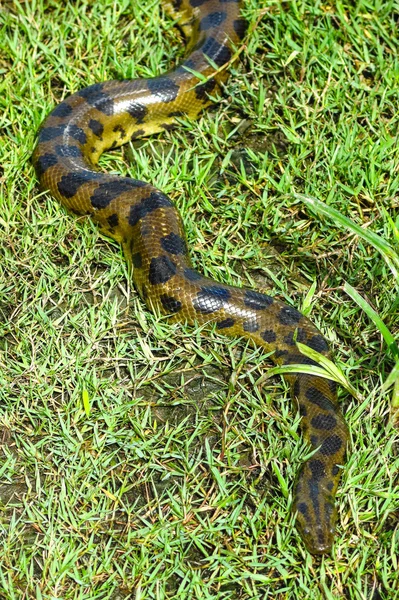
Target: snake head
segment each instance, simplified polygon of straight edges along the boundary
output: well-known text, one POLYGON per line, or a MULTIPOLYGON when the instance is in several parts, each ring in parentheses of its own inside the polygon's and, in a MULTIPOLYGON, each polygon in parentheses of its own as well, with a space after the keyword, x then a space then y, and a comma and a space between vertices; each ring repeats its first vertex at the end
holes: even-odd
POLYGON ((337 513, 334 504, 320 493, 317 500, 310 495, 305 498, 305 494, 299 492, 296 495, 293 508, 297 515, 296 525, 307 549, 311 554, 318 555, 331 553, 335 531, 335 525, 337 517, 337 513))
POLYGON ((331 553, 335 531, 335 527, 328 528, 322 524, 309 523, 298 517, 297 520, 297 526, 307 550, 314 555, 321 555, 331 553))

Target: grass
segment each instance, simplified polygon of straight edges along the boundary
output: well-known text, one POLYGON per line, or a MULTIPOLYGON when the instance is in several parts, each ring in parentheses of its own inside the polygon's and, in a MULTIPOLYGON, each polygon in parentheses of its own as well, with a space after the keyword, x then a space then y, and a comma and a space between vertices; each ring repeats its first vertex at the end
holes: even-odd
POLYGON ((399 303, 394 268, 398 259, 399 156, 397 91, 399 82, 398 1, 246 1, 246 15, 257 25, 217 107, 195 123, 185 123, 175 131, 133 144, 102 158, 102 167, 153 182, 175 200, 182 211, 194 264, 218 280, 267 291, 304 310, 323 331, 333 346, 335 361, 359 395, 361 402, 341 389, 340 398, 351 432, 351 446, 338 497, 339 525, 333 556, 320 559, 307 554, 295 529, 290 510, 295 472, 306 453, 284 381, 263 377, 271 362, 256 348, 197 329, 169 325, 167 320, 151 315, 137 298, 119 248, 102 237, 91 222, 71 216, 46 194, 39 193, 30 160, 37 128, 50 109, 71 91, 108 78, 149 77, 169 69, 184 50, 178 32, 159 10, 159 2, 133 3, 127 0, 65 3, 37 0, 28 3, 6 2, 0 8, 0 163, 1 167, 0 292, 1 504, 0 599, 29 599, 216 598, 339 599, 374 600, 399 598, 399 469, 398 436, 392 417, 392 389, 398 397, 398 345, 399 303))

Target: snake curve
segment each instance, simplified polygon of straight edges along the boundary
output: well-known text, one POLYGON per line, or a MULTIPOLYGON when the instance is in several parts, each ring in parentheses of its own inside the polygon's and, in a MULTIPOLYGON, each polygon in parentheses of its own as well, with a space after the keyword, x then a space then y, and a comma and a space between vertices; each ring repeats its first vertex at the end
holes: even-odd
MULTIPOLYGON (((329 357, 328 345, 314 325, 295 309, 267 295, 222 284, 205 277, 192 268, 180 216, 169 198, 150 184, 130 178, 111 175, 95 170, 98 159, 104 150, 117 147, 132 139, 162 131, 171 127, 179 116, 194 118, 211 103, 207 94, 216 92, 228 76, 226 66, 246 32, 246 21, 240 17, 241 2, 237 0, 174 0, 161 2, 163 9, 177 21, 189 41, 190 52, 182 64, 169 73, 151 79, 113 80, 94 84, 68 97, 53 110, 41 127, 33 160, 41 188, 47 190, 67 208, 77 214, 88 214, 100 225, 102 232, 121 243, 126 259, 131 263, 135 287, 150 309, 169 315, 172 322, 213 323, 218 331, 229 336, 243 336, 266 349, 277 364, 316 364, 297 351, 296 340, 329 357)), ((293 491, 293 510, 297 515, 297 526, 307 549, 315 555, 331 552, 336 522, 335 498, 348 437, 347 427, 338 406, 335 382, 322 378, 300 373, 284 375, 291 385, 296 405, 300 411, 302 432, 313 453, 302 465, 293 491)))

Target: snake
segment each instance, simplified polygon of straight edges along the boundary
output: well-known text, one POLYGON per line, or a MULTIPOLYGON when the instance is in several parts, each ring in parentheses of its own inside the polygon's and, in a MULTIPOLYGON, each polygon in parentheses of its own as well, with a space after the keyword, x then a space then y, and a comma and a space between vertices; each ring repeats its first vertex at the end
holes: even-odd
MULTIPOLYGON (((204 276, 192 266, 181 218, 172 200, 150 183, 101 171, 97 164, 103 151, 116 148, 133 139, 164 131, 180 124, 182 119, 195 119, 214 102, 214 96, 221 92, 228 77, 230 64, 236 60, 239 48, 247 34, 247 22, 242 15, 242 2, 238 0, 161 0, 161 7, 177 24, 187 41, 187 52, 178 65, 171 71, 152 78, 112 80, 92 84, 69 96, 56 106, 41 125, 32 161, 42 190, 46 190, 67 209, 78 215, 88 215, 99 225, 101 232, 119 242, 130 267, 135 288, 149 309, 170 319, 170 323, 207 324, 222 335, 246 338, 266 350, 277 365, 318 365, 315 361, 299 351, 297 341, 325 356, 331 357, 328 343, 311 321, 295 308, 274 297, 255 290, 230 286, 204 276)), ((301 466, 293 485, 292 510, 296 518, 296 527, 307 550, 314 555, 330 553, 333 547, 337 516, 335 500, 346 452, 348 430, 337 400, 337 384, 332 380, 303 370, 284 374, 290 386, 295 410, 300 412, 302 436, 309 449, 308 456, 301 466)))

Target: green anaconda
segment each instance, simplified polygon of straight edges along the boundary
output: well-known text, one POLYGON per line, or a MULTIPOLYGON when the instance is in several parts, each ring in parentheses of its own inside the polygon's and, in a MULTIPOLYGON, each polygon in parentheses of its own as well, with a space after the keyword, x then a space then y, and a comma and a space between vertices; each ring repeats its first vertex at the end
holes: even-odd
MULTIPOLYGON (((329 352, 326 341, 312 323, 294 308, 260 292, 228 286, 205 277, 192 268, 181 220, 172 200, 152 185, 135 179, 98 172, 96 165, 103 151, 120 146, 131 139, 169 129, 180 116, 194 118, 211 103, 208 94, 217 92, 228 76, 226 69, 246 31, 246 22, 240 15, 240 0, 174 0, 161 5, 180 25, 189 42, 189 55, 179 66, 169 73, 151 79, 113 80, 94 84, 68 97, 53 110, 41 127, 34 156, 34 163, 41 188, 47 190, 67 208, 79 215, 89 215, 100 225, 102 232, 121 243, 126 259, 131 263, 135 287, 149 308, 170 316, 170 320, 191 323, 214 323, 217 330, 228 336, 244 336, 272 353, 276 364, 314 364, 297 350, 296 340, 327 356, 329 352)), ((287 378, 291 384, 296 406, 300 409, 303 436, 314 452, 302 466, 295 485, 293 505, 299 530, 308 550, 313 553, 322 554, 331 550, 336 522, 335 498, 347 441, 347 428, 337 403, 336 384, 324 378, 302 374, 290 374, 287 378)))

